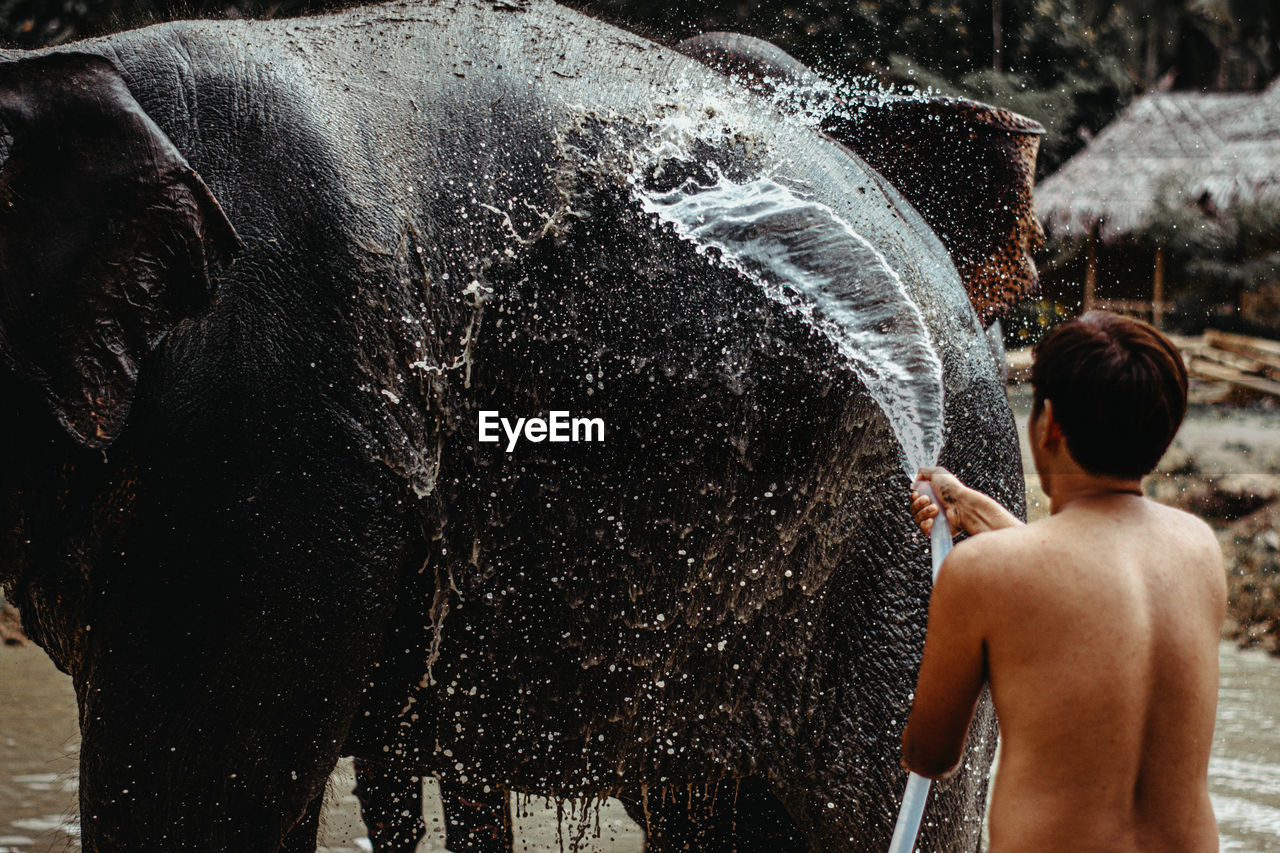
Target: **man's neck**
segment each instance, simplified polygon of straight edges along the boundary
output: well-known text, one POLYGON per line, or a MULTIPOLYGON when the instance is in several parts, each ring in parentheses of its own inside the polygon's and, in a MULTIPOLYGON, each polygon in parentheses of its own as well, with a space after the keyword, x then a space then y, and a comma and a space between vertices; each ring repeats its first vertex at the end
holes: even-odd
POLYGON ((1142 496, 1141 478, 1126 478, 1078 471, 1069 473, 1059 473, 1053 477, 1049 487, 1049 494, 1051 505, 1051 514, 1056 514, 1074 502, 1089 499, 1116 498, 1142 496))

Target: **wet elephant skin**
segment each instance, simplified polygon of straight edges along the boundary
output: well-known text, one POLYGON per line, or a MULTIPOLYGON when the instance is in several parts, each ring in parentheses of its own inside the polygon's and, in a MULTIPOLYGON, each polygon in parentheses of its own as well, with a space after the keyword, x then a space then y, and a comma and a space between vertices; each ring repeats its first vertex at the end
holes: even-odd
MULTIPOLYGON (((75 680, 82 719, 81 814, 85 850, 299 850, 314 844, 315 804, 337 757, 346 752, 396 770, 453 770, 475 783, 560 796, 707 791, 748 777, 814 850, 880 849, 887 839, 903 778, 896 745, 923 636, 928 559, 899 499, 906 481, 890 428, 830 340, 742 275, 698 251, 640 209, 628 160, 673 113, 737 124, 707 156, 748 176, 765 170, 812 193, 881 251, 925 313, 946 370, 948 444, 942 461, 1012 505, 1020 503, 1013 426, 974 314, 942 245, 894 189, 845 150, 743 99, 698 63, 549 4, 391 4, 303 21, 171 24, 33 54, 0 53, 0 116, 8 148, 0 179, 0 326, 6 400, 0 581, 22 608, 26 629, 75 680), (604 444, 520 444, 512 453, 475 441, 479 409, 526 417, 559 408, 606 422, 604 444)), ((965 770, 935 795, 928 849, 974 848, 994 722, 982 711, 965 770)))

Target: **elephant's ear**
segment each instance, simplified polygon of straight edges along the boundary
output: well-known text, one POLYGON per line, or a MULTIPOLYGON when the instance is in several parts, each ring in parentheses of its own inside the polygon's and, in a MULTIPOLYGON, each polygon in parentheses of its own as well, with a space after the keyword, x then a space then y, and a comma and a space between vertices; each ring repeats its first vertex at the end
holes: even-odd
POLYGON ((890 95, 882 91, 832 87, 806 66, 769 42, 735 33, 712 32, 679 42, 675 49, 725 74, 735 76, 763 96, 814 100, 808 105, 830 114, 822 129, 862 157, 913 205, 946 246, 984 326, 1035 289, 1039 282, 1031 254, 1042 245, 1044 236, 1031 202, 1039 137, 1045 132, 1038 123, 999 108, 964 99, 890 95))
POLYGON ((1035 122, 1005 110, 965 99, 912 96, 872 100, 833 119, 824 129, 858 153, 912 203, 948 249, 980 319, 986 325, 1035 289, 1039 280, 1031 254, 1043 244, 1044 234, 1033 210, 1032 195, 1036 157, 1043 128, 1035 122))
POLYGON ((140 362, 181 319, 209 303, 216 269, 229 261, 238 246, 237 234, 203 181, 133 97, 117 69, 102 56, 62 52, 0 65, 0 118, 9 152, 0 170, 0 349, 7 366, 40 389, 58 421, 84 447, 105 448, 120 434, 133 401, 140 362))

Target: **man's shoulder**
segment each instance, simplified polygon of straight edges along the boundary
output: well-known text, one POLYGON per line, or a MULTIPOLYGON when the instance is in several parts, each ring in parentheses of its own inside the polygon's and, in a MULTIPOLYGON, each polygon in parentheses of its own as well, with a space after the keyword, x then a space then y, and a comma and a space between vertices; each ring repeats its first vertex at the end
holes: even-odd
POLYGON ((1201 518, 1187 511, 1151 500, 1147 498, 1147 505, 1153 512, 1163 516, 1167 523, 1178 529, 1179 533, 1200 544, 1216 547, 1216 537, 1211 527, 1201 518))
POLYGON ((1161 518, 1167 541, 1185 561, 1187 566, 1199 566, 1207 573, 1215 599, 1222 599, 1225 607, 1226 583, 1222 546, 1212 528, 1201 518, 1183 510, 1150 501, 1152 511, 1161 518))
POLYGON ((1043 556, 1035 551, 1036 534, 1028 525, 981 533, 957 543, 944 562, 934 588, 934 600, 947 608, 964 612, 966 624, 974 625, 984 637, 1005 623, 1007 614, 1023 609, 1026 601, 1043 597, 1042 582, 1043 573, 1034 570, 1042 561, 1043 556))

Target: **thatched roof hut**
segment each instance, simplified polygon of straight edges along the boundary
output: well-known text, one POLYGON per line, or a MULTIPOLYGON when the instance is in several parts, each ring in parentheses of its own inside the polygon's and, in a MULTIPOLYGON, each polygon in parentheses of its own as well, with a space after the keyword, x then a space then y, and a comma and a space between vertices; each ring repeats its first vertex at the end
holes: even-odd
POLYGON ((1098 305, 1147 314, 1159 325, 1165 310, 1164 247, 1156 247, 1151 270, 1151 301, 1109 300, 1100 304, 1095 297, 1099 244, 1110 245, 1153 224, 1160 200, 1196 204, 1211 216, 1240 202, 1273 199, 1280 206, 1280 83, 1279 79, 1260 93, 1152 93, 1137 99, 1083 150, 1035 188, 1036 212, 1050 238, 1088 241, 1082 300, 1085 311, 1098 305))
POLYGON ((1159 192, 1169 186, 1207 210, 1227 208, 1236 202, 1273 195, 1280 204, 1280 79, 1261 93, 1152 93, 1137 99, 1084 149, 1035 188, 1037 213, 1049 235, 1065 239, 1085 238, 1096 232, 1105 244, 1150 225, 1159 192))

